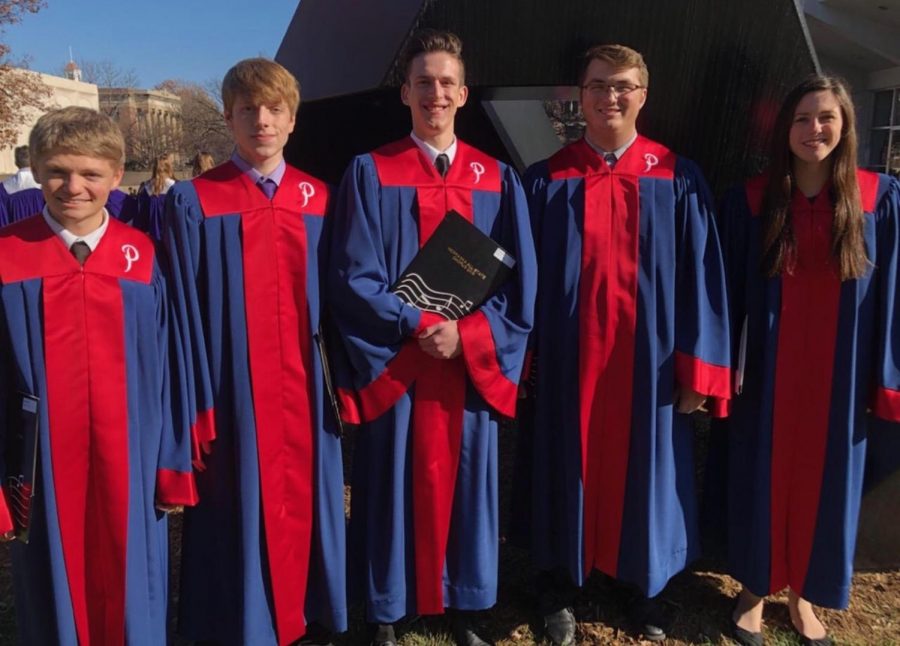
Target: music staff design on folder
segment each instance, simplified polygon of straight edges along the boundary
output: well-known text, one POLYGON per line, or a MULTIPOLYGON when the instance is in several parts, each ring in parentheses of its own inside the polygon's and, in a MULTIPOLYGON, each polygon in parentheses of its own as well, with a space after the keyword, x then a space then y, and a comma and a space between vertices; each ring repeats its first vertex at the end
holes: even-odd
POLYGON ((515 258, 456 211, 450 210, 390 290, 405 302, 421 310, 437 313, 451 320, 457 320, 472 312, 486 300, 507 280, 515 265, 515 258))

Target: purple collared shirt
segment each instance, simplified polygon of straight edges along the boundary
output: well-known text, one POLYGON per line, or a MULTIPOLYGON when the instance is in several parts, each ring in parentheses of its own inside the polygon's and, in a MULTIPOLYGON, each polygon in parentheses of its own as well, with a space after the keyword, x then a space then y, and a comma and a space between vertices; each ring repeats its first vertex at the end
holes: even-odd
POLYGON ((279 187, 286 169, 286 162, 282 159, 278 166, 269 175, 264 175, 254 168, 246 161, 240 157, 236 150, 232 153, 231 160, 240 170, 248 175, 254 184, 258 184, 261 179, 267 179, 272 181, 279 187))

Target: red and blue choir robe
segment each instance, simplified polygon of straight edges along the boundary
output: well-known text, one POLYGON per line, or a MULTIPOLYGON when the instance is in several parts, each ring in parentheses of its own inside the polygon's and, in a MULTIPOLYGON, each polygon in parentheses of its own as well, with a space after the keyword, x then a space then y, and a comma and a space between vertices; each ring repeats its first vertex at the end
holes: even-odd
POLYGON ((827 185, 813 201, 796 191, 791 202, 791 224, 798 244, 794 272, 767 279, 761 272, 763 218, 759 216, 767 180, 764 175, 729 193, 724 201, 721 216, 728 271, 734 353, 737 358, 742 326, 746 320, 746 359, 741 393, 735 397, 728 423, 728 544, 731 573, 753 593, 762 596, 789 587, 815 605, 844 609, 848 603, 866 449, 866 414, 900 422, 900 316, 897 297, 900 256, 900 185, 896 179, 860 170, 858 175, 865 220, 865 245, 871 265, 863 278, 841 282, 832 253, 833 197, 827 185))
POLYGON ((690 416, 675 413, 672 396, 677 386, 686 386, 711 398, 710 407, 721 414, 729 394, 729 351, 724 269, 707 185, 696 165, 640 135, 612 169, 583 139, 531 167, 525 175, 540 271, 535 329, 531 342, 536 388, 530 471, 531 496, 530 545, 536 565, 543 570, 564 570, 580 586, 593 568, 638 587, 648 596, 654 596, 699 552, 690 416))
POLYGON ((330 200, 327 185, 289 166, 272 201, 230 161, 189 182, 180 182, 170 190, 164 237, 172 265, 172 291, 192 365, 195 453, 202 504, 185 514, 179 629, 185 637, 234 644, 290 644, 303 636, 308 622, 316 621, 335 631, 346 630, 345 524, 340 437, 329 405, 325 405, 320 353, 314 340, 320 317, 319 281, 323 230, 330 200))
POLYGON ((517 385, 523 366, 527 334, 531 331, 536 269, 524 194, 514 170, 460 141, 446 178, 442 178, 410 137, 355 158, 342 181, 335 215, 328 282, 329 307, 341 333, 353 371, 342 394, 349 421, 362 422, 353 454, 350 565, 355 596, 365 597, 369 622, 391 623, 407 614, 443 614, 444 608, 479 609, 494 605, 497 592, 499 528, 498 501, 498 419, 515 415, 517 385), (451 360, 435 360, 419 349, 415 335, 443 318, 407 305, 389 290, 449 209, 455 209, 509 252, 516 260, 514 274, 487 302, 458 322, 463 355, 451 360))
MULTIPOLYGON (((198 499, 191 466, 190 438, 175 434, 175 419, 184 415, 186 401, 172 386, 183 379, 177 359, 181 353, 171 342, 166 291, 151 241, 146 236, 112 219, 96 249, 82 267, 38 214, 0 230, 0 448, 21 392, 39 397, 38 465, 29 544, 14 542, 11 547, 19 643, 29 645, 88 646, 122 644, 155 646, 167 642, 167 521, 155 505, 192 505, 198 499)), ((8 501, 0 495, 0 533, 11 529, 8 501)), ((0 454, 0 476, 5 481, 6 462, 0 454)))

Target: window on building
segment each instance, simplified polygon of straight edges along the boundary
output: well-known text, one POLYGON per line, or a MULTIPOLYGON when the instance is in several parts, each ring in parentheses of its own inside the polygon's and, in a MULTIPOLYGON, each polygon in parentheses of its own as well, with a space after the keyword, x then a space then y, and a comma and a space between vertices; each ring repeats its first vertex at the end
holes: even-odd
POLYGON ((868 167, 872 170, 900 175, 900 88, 880 91, 875 93, 874 110, 870 134, 868 167))

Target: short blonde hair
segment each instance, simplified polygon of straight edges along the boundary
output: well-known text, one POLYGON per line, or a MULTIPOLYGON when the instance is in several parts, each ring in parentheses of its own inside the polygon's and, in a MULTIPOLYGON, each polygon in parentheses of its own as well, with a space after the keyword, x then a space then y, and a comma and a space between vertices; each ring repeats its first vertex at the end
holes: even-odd
POLYGON ((106 115, 85 107, 71 106, 51 111, 43 115, 34 126, 29 137, 29 145, 32 163, 36 166, 45 158, 57 152, 65 152, 108 160, 119 168, 124 167, 125 157, 125 142, 120 128, 106 115))
POLYGON ((274 105, 284 100, 292 113, 296 114, 300 104, 300 86, 293 74, 277 62, 264 58, 252 58, 239 61, 225 75, 222 85, 222 100, 225 113, 230 113, 238 96, 243 96, 258 105, 274 105))
POLYGON ((584 85, 588 67, 594 59, 606 62, 618 71, 634 68, 638 68, 641 85, 646 88, 649 84, 649 72, 642 55, 632 48, 618 44, 605 44, 591 47, 583 54, 580 64, 578 78, 578 86, 584 85))

